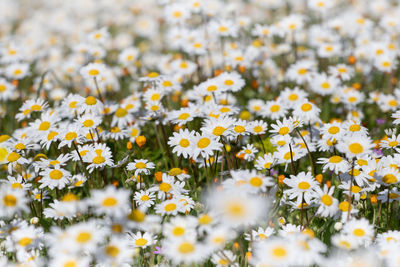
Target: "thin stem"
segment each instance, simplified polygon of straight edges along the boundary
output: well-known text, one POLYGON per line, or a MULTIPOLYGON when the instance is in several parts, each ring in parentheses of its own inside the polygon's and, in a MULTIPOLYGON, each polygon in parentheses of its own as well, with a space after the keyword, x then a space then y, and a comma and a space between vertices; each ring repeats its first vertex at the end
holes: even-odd
POLYGON ((290 153, 291 165, 291 169, 292 175, 296 175, 294 165, 293 156, 291 144, 289 144, 290 153))
POLYGON ((312 155, 307 144, 307 143, 304 138, 301 134, 297 128, 296 127, 296 131, 299 136, 303 141, 306 147, 308 154, 308 156, 310 163, 313 176, 315 177, 315 168, 313 160, 312 155))
POLYGON ((351 176, 349 188, 349 201, 348 199, 349 205, 347 217, 347 221, 351 220, 350 219, 351 208, 352 202, 352 187, 354 176, 354 158, 352 161, 352 165, 351 176))

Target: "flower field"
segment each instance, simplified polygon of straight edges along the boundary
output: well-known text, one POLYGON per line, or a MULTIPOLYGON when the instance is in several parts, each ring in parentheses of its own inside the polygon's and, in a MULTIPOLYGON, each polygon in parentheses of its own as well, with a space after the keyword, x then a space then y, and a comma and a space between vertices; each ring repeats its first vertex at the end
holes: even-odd
POLYGON ((112 266, 245 266, 268 267, 299 266, 400 266, 400 127, 400 2, 391 0, 70 0, 0 0, 0 266, 22 267, 39 266, 63 267, 112 266))

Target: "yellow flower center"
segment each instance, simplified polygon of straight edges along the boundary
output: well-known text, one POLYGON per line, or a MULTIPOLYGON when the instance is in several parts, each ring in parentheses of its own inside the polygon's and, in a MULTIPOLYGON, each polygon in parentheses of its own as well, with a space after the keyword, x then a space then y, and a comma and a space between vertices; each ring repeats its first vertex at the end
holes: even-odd
POLYGON ((90 232, 82 232, 77 235, 76 240, 79 243, 85 243, 91 240, 92 236, 90 232))
POLYGON ((280 110, 280 106, 278 105, 273 105, 270 107, 270 111, 273 112, 278 112, 280 110))
POLYGON ((115 258, 116 257, 117 257, 120 251, 118 247, 114 246, 110 245, 112 246, 107 246, 105 250, 106 254, 110 256, 115 258))
POLYGON ((97 102, 96 98, 92 96, 88 96, 85 100, 85 103, 88 105, 95 105, 97 102))
POLYGON ((93 126, 94 124, 93 120, 89 119, 87 121, 86 119, 83 123, 84 127, 88 127, 86 128, 93 126))
POLYGON ((327 194, 325 194, 321 197, 321 202, 325 205, 327 206, 331 206, 333 202, 333 200, 331 196, 327 194))
POLYGON ((69 132, 65 135, 65 139, 69 141, 74 140, 72 139, 77 138, 77 133, 75 132, 69 132))
POLYGON ((211 219, 213 218, 206 214, 202 215, 198 220, 199 224, 204 225, 210 224, 213 220, 211 219))
POLYGON ((203 137, 205 138, 201 138, 199 141, 198 140, 197 147, 202 149, 208 147, 211 142, 209 138, 203 137))
POLYGON ((165 210, 165 211, 169 212, 173 211, 177 208, 176 204, 172 203, 167 204, 164 208, 165 210))
POLYGON ((185 120, 189 118, 190 116, 191 115, 187 113, 183 113, 179 115, 178 118, 180 120, 185 120))
POLYGON ((156 72, 150 72, 147 76, 150 78, 155 78, 159 76, 160 75, 156 72))
POLYGON ((5 206, 10 207, 14 207, 17 203, 17 199, 14 195, 8 194, 3 197, 3 202, 5 206))
POLYGON ((178 236, 180 236, 184 234, 185 233, 185 229, 182 227, 177 226, 177 228, 176 226, 173 230, 173 235, 178 236))
POLYGON ((245 131, 245 127, 241 126, 242 125, 238 125, 234 127, 234 131, 238 133, 241 133, 245 131))
POLYGON ((290 129, 288 127, 284 126, 280 128, 278 133, 281 135, 285 135, 289 133, 290 129))
POLYGON ((143 238, 140 238, 135 241, 136 246, 141 246, 139 247, 145 246, 148 242, 147 240, 143 238))
POLYGON ((343 212, 347 212, 351 210, 352 208, 350 204, 348 203, 350 202, 344 201, 339 204, 339 209, 343 212))
POLYGON ((330 163, 338 163, 342 161, 342 158, 339 156, 335 156, 337 155, 330 157, 329 160, 330 163))
POLYGON ((21 157, 18 153, 14 152, 12 152, 8 155, 7 160, 7 161, 11 162, 15 162, 16 161, 21 157))
POLYGON ((365 231, 364 230, 360 228, 357 228, 353 230, 353 234, 356 236, 360 237, 365 235, 365 231))
POLYGON ((15 148, 19 150, 25 149, 26 148, 24 144, 23 143, 19 143, 15 145, 15 148))
POLYGON ((144 195, 139 199, 142 201, 146 201, 150 200, 149 196, 148 195, 144 195))
POLYGON ((348 147, 350 152, 354 154, 359 154, 363 152, 364 150, 363 146, 361 144, 357 143, 353 143, 348 146, 350 147, 348 147))
POLYGON ((250 179, 249 182, 252 186, 256 187, 260 187, 262 184, 262 179, 258 177, 254 177, 250 179))
POLYGON ((27 237, 22 237, 24 238, 21 238, 18 242, 19 245, 23 247, 27 246, 31 244, 32 244, 33 240, 31 238, 27 237))
POLYGON ((273 256, 277 258, 282 258, 286 256, 287 254, 287 252, 285 248, 283 247, 275 247, 272 251, 273 256))
POLYGON ((165 87, 171 87, 173 84, 169 81, 167 80, 165 81, 161 84, 165 87))
POLYGON ((351 125, 349 128, 349 130, 353 132, 360 131, 361 129, 360 125, 354 124, 355 125, 351 125))
POLYGON ((290 101, 296 101, 298 99, 298 95, 293 93, 291 94, 290 94, 288 98, 289 98, 290 101))
POLYGON ((258 133, 262 131, 264 129, 260 126, 255 126, 253 129, 254 132, 258 133))
POLYGON ((340 128, 336 126, 333 126, 329 128, 328 131, 330 134, 335 134, 339 132, 340 128))
POLYGON ((312 109, 312 105, 308 103, 306 103, 302 105, 301 108, 302 111, 307 112, 311 110, 312 109))
POLYGON ((50 170, 49 177, 54 180, 59 180, 63 177, 63 173, 59 170, 52 170, 51 172, 50 170))
POLYGON ((40 111, 41 110, 41 106, 36 104, 35 104, 31 106, 31 110, 34 111, 40 111))
POLYGON ((234 203, 229 203, 227 207, 227 213, 232 216, 235 217, 243 217, 245 215, 245 211, 243 206, 242 203, 238 202, 232 202, 234 203))
POLYGON ((43 121, 39 126, 39 130, 41 131, 45 131, 49 129, 51 125, 50 122, 46 121, 43 121))
POLYGON ((103 206, 109 207, 117 205, 118 202, 116 198, 112 197, 108 197, 104 199, 102 203, 103 206))
POLYGON ((189 140, 184 138, 180 140, 179 144, 180 146, 185 148, 189 146, 190 144, 189 140))
POLYGON ((168 183, 163 182, 163 183, 160 184, 159 189, 164 192, 166 192, 170 191, 171 187, 172 186, 168 183))
POLYGON ((53 132, 55 131, 51 132, 48 134, 47 139, 49 141, 53 139, 54 137, 58 135, 58 132, 53 132))
POLYGON ((139 162, 135 164, 135 168, 140 169, 146 168, 147 167, 146 163, 140 162, 139 162))
POLYGON ((299 68, 301 69, 298 69, 298 74, 301 75, 305 75, 307 73, 307 69, 303 68, 299 68))
POLYGON ((99 71, 96 69, 91 69, 91 71, 90 69, 88 73, 90 74, 88 75, 95 76, 99 74, 99 71))
POLYGON ((301 182, 298 184, 298 188, 304 190, 308 189, 309 187, 310 189, 310 184, 307 182, 303 182, 305 181, 301 182))
POLYGON ((226 128, 220 126, 216 126, 218 127, 215 127, 212 133, 217 136, 220 136, 221 135, 225 132, 226 128))
POLYGON ((116 112, 115 113, 115 114, 118 118, 125 117, 128 113, 126 109, 122 108, 118 108, 116 112))
POLYGON ((397 182, 398 181, 396 176, 392 174, 386 174, 382 179, 383 182, 387 184, 392 184, 397 182))
POLYGON ((183 254, 187 254, 192 253, 195 249, 194 245, 192 243, 186 242, 184 242, 180 244, 178 248, 178 251, 183 254))
POLYGON ((182 170, 179 168, 172 168, 169 172, 168 174, 172 176, 176 176, 182 174, 182 170))
POLYGON ((19 183, 15 182, 17 183, 12 183, 11 187, 14 189, 22 189, 22 187, 21 183, 19 183))
POLYGON ((224 83, 225 85, 230 86, 234 84, 235 83, 231 80, 225 80, 224 83))
POLYGON ((217 90, 217 86, 213 85, 209 86, 208 86, 206 90, 209 92, 212 92, 217 90))

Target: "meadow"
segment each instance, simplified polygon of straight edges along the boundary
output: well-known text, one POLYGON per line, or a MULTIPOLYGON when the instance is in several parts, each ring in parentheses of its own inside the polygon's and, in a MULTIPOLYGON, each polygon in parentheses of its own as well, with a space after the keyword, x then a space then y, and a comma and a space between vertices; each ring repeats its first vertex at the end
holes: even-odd
POLYGON ((36 0, 0 0, 0 266, 22 267, 191 266, 275 267, 292 266, 400 266, 400 136, 398 132, 400 121, 400 2, 390 0, 145 0, 36 0))

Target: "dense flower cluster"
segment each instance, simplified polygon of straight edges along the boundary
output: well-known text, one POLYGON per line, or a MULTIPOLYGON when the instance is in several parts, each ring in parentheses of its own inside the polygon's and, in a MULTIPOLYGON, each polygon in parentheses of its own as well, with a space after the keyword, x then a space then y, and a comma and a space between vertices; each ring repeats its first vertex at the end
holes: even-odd
POLYGON ((400 266, 400 135, 397 130, 400 123, 400 47, 400 3, 389 0, 251 0, 247 1, 201 0, 90 0, 48 1, 2 0, 0 7, 0 266, 258 266, 400 266))

